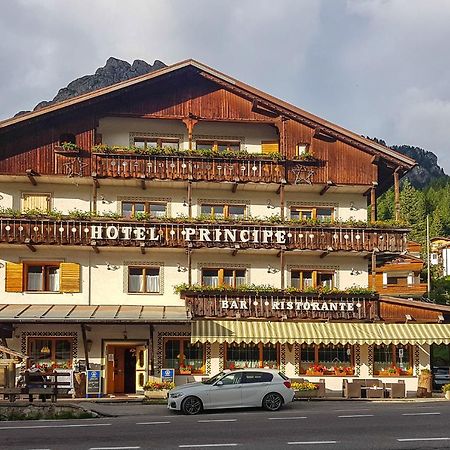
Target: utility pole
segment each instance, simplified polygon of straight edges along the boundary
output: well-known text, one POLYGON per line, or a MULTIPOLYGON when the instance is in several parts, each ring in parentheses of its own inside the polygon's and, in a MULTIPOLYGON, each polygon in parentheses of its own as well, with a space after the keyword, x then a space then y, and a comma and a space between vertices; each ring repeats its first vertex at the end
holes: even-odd
POLYGON ((426 241, 427 263, 427 294, 428 298, 430 297, 431 285, 431 275, 430 254, 430 226, 429 215, 427 215, 426 220, 426 241))

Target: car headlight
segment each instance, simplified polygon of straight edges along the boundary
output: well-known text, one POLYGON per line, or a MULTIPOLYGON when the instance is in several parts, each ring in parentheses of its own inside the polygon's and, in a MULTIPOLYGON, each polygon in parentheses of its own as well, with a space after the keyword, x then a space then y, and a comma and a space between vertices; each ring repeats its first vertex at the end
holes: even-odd
POLYGON ((178 398, 183 396, 184 394, 183 392, 180 392, 176 393, 171 393, 170 396, 172 398, 178 398))

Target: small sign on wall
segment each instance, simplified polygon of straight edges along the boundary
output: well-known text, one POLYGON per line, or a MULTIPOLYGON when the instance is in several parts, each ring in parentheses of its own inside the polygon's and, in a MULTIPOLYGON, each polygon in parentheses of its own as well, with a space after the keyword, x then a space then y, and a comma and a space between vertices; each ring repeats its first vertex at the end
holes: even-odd
POLYGON ((86 397, 89 397, 89 395, 97 395, 99 398, 101 395, 101 387, 102 371, 100 370, 88 370, 87 372, 86 393, 86 397))
POLYGON ((172 368, 170 369, 162 369, 161 372, 161 378, 162 382, 174 382, 175 371, 176 370, 172 368))

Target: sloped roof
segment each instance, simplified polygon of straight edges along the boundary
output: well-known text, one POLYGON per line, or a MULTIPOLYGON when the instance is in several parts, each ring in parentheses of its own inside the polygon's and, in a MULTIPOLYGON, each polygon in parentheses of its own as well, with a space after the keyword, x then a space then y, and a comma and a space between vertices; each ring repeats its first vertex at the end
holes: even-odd
POLYGON ((116 92, 121 90, 171 73, 187 67, 193 67, 230 86, 236 87, 251 94, 312 122, 318 126, 322 127, 359 143, 374 150, 381 155, 395 160, 407 169, 410 169, 417 164, 414 160, 385 146, 370 140, 297 107, 289 103, 268 94, 238 80, 222 73, 206 65, 192 59, 188 59, 155 71, 84 94, 19 116, 0 121, 0 130, 21 123, 37 118, 56 111, 116 92))

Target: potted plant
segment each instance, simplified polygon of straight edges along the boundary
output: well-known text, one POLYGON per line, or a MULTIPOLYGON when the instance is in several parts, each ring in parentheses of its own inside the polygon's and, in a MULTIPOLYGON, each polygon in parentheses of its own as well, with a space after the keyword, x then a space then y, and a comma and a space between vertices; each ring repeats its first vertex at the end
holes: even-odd
POLYGON ((317 397, 318 395, 318 385, 307 381, 302 381, 304 382, 292 382, 291 386, 292 388, 295 392, 295 398, 308 398, 317 397))
POLYGON ((192 372, 192 366, 190 366, 180 365, 179 370, 180 375, 190 375, 192 372))
POLYGON ((449 400, 450 400, 450 382, 449 384, 445 384, 442 388, 442 390, 446 399, 449 400))
POLYGON ((164 399, 168 396, 168 391, 174 388, 175 386, 174 382, 162 381, 148 380, 146 384, 145 384, 143 388, 145 397, 151 399, 164 399))

